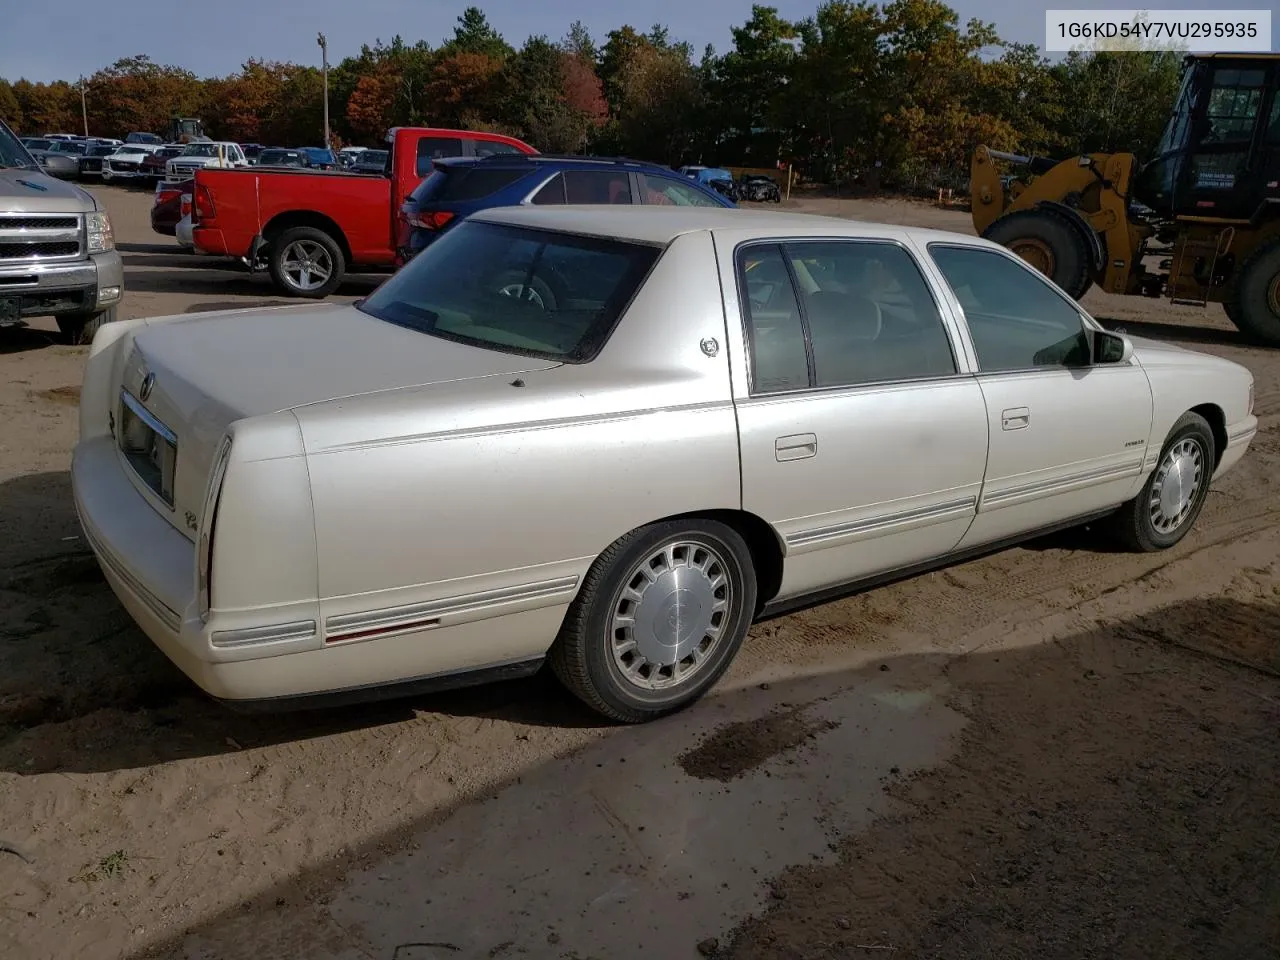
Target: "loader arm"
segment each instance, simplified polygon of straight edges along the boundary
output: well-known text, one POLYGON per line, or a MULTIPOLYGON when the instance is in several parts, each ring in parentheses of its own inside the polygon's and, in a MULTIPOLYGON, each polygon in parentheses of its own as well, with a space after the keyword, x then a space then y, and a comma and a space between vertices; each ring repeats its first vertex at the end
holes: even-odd
POLYGON ((1041 158, 1005 153, 980 145, 971 156, 971 214, 975 232, 984 237, 1001 219, 1023 211, 1038 211, 1059 217, 1070 224, 1088 258, 1090 279, 1110 293, 1136 292, 1134 286, 1140 282, 1141 265, 1136 262, 1149 229, 1128 220, 1129 193, 1135 168, 1135 158, 1130 154, 1098 154, 1082 155, 1056 162, 1041 158), (1004 161, 1027 169, 1035 179, 1015 178, 1006 191, 995 161, 1004 161))

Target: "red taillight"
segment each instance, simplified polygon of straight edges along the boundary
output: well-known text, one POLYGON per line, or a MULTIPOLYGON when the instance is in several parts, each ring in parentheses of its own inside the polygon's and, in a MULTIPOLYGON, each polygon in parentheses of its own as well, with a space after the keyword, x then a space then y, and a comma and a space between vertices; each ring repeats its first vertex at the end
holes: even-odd
POLYGON ((181 191, 177 190, 167 189, 158 192, 155 199, 155 204, 158 205, 170 202, 181 195, 181 191))
POLYGON ((455 216, 452 212, 444 211, 431 211, 414 214, 408 214, 406 218, 410 226, 433 230, 443 229, 455 216))
POLYGON ((207 186, 201 185, 196 185, 194 191, 194 203, 192 213, 193 222, 206 219, 213 219, 215 215, 215 208, 211 192, 207 186))

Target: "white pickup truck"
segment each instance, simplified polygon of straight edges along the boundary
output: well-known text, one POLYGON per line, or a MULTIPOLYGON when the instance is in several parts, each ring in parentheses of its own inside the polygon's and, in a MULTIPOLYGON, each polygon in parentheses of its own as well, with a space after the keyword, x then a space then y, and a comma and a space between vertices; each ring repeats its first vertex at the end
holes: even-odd
POLYGON ((233 142, 211 142, 191 142, 181 154, 168 161, 166 168, 166 179, 170 181, 180 181, 192 178, 197 170, 207 168, 227 168, 248 166, 249 162, 240 145, 233 142))

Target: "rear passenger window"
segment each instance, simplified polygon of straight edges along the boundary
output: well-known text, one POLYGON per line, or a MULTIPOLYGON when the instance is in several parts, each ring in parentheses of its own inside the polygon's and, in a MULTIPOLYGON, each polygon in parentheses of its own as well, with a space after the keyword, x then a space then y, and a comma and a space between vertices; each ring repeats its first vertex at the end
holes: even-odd
POLYGON ((513 145, 498 141, 476 140, 474 143, 476 156, 480 157, 496 155, 517 155, 524 153, 513 145))
POLYGON ((419 177, 425 176, 431 173, 433 160, 442 158, 464 156, 463 141, 459 138, 423 137, 418 141, 416 149, 416 171, 419 177))
POLYGON ((738 270, 748 328, 752 369, 751 376, 753 393, 767 393, 807 388, 810 384, 806 338, 794 290, 780 248, 774 245, 745 247, 738 255, 738 270))
POLYGON ((568 170, 559 174, 545 185, 532 199, 533 204, 632 204, 629 176, 625 171, 568 170))
POLYGON ((908 252, 894 243, 857 241, 802 241, 764 250, 776 250, 776 260, 762 254, 755 265, 743 264, 740 268, 749 301, 753 361, 763 373, 756 376, 757 390, 770 390, 769 384, 783 381, 793 385, 771 389, 794 389, 798 386, 837 387, 879 382, 944 377, 958 372, 954 355, 939 309, 917 264, 908 252), (801 366, 798 356, 812 369, 812 380, 796 384, 801 366), (798 311, 798 320, 789 319, 791 310, 798 311))

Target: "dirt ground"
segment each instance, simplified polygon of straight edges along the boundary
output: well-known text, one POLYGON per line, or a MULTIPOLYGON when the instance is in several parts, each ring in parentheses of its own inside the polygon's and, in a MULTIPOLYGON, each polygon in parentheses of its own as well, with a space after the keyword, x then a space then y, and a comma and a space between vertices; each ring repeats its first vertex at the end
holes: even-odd
MULTIPOLYGON (((129 624, 80 539, 67 477, 84 349, 57 345, 51 321, 0 333, 0 957, 26 960, 134 957, 323 960, 513 957, 938 958, 1280 958, 1280 392, 1280 353, 1246 347, 1219 310, 1093 295, 1084 304, 1106 323, 1234 359, 1255 372, 1261 429, 1246 459, 1212 491, 1195 532, 1176 549, 1153 557, 1117 553, 1087 531, 1074 532, 757 625, 734 668, 712 696, 685 713, 638 729, 605 727, 543 677, 418 700, 305 715, 241 717, 210 703, 129 624)), ((126 264, 126 317, 278 303, 266 282, 188 253, 150 230, 148 194, 101 187, 126 264)), ((900 201, 800 201, 801 210, 970 231, 966 214, 900 201)), ((354 299, 377 282, 357 277, 339 292, 354 299)))

